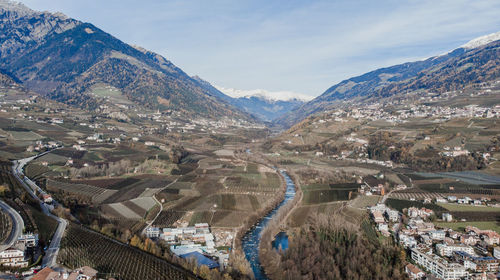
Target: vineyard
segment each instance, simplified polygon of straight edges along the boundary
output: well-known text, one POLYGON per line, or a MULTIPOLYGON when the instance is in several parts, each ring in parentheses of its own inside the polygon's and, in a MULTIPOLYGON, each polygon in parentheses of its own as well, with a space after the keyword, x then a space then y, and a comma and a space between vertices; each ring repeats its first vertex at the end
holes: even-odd
POLYGON ((307 205, 308 204, 313 204, 324 203, 343 200, 347 200, 355 198, 356 194, 356 189, 346 189, 344 190, 334 189, 332 190, 324 190, 304 191, 303 203, 307 205))
POLYGON ((303 204, 315 204, 354 199, 356 197, 357 191, 359 184, 329 184, 331 185, 323 184, 313 184, 309 185, 302 186, 303 194, 303 204))
POLYGON ((133 247, 128 246, 101 234, 97 233, 78 225, 70 224, 64 237, 61 243, 61 249, 58 256, 58 262, 71 268, 75 268, 83 266, 90 266, 102 273, 108 273, 115 276, 115 278, 120 279, 196 279, 196 277, 189 272, 162 259, 133 247))
POLYGON ((108 179, 97 179, 77 180, 71 181, 72 183, 76 183, 89 185, 101 188, 114 189, 119 189, 121 188, 137 182, 139 181, 139 179, 131 178, 110 178, 108 179))
POLYGON ((10 217, 7 213, 2 210, 1 212, 0 210, 0 243, 3 243, 8 237, 12 229, 12 221, 10 217))
POLYGON ((276 173, 266 172, 264 174, 258 173, 236 173, 232 176, 227 177, 225 181, 224 180, 224 185, 227 190, 232 192, 243 193, 250 191, 265 192, 276 192, 276 189, 280 186, 281 182, 279 177, 276 173))
POLYGON ((47 167, 39 164, 31 163, 33 164, 28 164, 25 168, 25 172, 26 176, 27 176, 33 180, 38 180, 42 175, 51 170, 47 167))
POLYGON ((427 204, 417 201, 403 200, 391 198, 390 198, 385 202, 388 206, 401 212, 404 208, 408 208, 413 207, 420 208, 424 207, 428 209, 432 210, 437 213, 447 212, 446 211, 448 210, 438 205, 429 203, 427 204))
POLYGON ((102 202, 114 193, 114 191, 108 190, 101 188, 89 185, 83 184, 75 184, 58 181, 47 179, 47 190, 56 192, 60 191, 80 195, 91 199, 93 202, 98 203, 102 202))
POLYGON ((156 220, 155 223, 156 226, 165 227, 170 227, 185 214, 185 212, 179 211, 178 211, 169 210, 161 212, 161 213, 156 220))
POLYGON ((470 192, 468 193, 459 193, 461 192, 450 193, 442 192, 444 193, 432 192, 427 192, 417 189, 413 188, 408 190, 398 191, 394 192, 390 194, 390 197, 400 199, 404 199, 408 200, 412 199, 419 200, 423 200, 427 198, 430 199, 442 198, 446 198, 452 195, 458 197, 463 197, 467 196, 475 199, 476 198, 489 197, 496 200, 500 199, 500 195, 496 194, 497 195, 489 195, 476 193, 476 194, 470 192))

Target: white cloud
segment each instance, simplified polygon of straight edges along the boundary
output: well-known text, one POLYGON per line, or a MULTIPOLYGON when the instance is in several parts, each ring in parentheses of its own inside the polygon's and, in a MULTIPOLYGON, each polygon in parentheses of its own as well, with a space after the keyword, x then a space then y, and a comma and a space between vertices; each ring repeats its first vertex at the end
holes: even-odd
POLYGON ((218 86, 215 86, 218 90, 229 96, 234 98, 247 97, 262 97, 271 100, 280 100, 287 101, 292 99, 296 99, 304 101, 308 101, 313 99, 314 97, 305 94, 288 91, 270 91, 262 89, 248 90, 242 90, 231 88, 226 88, 218 86))

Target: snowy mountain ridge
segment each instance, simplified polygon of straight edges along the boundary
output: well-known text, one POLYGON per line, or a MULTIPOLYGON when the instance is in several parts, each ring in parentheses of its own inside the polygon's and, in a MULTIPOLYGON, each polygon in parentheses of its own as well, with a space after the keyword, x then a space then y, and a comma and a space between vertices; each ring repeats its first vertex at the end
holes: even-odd
POLYGON ((244 97, 246 98, 255 97, 272 101, 286 101, 293 100, 308 101, 313 99, 314 97, 305 94, 288 91, 270 91, 262 89, 248 90, 242 90, 231 88, 226 88, 218 86, 215 86, 218 90, 229 96, 233 98, 240 98, 244 97))
POLYGON ((469 49, 473 49, 490 43, 495 41, 500 40, 500 30, 499 32, 493 33, 483 36, 473 39, 468 42, 460 47, 460 48, 469 49))

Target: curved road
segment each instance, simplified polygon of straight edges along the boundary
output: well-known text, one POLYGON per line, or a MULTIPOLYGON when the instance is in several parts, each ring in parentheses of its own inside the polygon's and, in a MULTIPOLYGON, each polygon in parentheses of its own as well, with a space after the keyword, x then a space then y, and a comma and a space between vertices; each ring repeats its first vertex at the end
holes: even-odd
POLYGON ((22 218, 16 210, 15 210, 6 203, 4 201, 0 200, 0 208, 1 208, 8 213, 11 218, 12 222, 12 229, 6 241, 1 245, 0 246, 0 251, 3 251, 14 245, 18 238, 22 233, 24 228, 24 223, 22 218))
MULTIPOLYGON (((61 240, 68 222, 64 219, 51 214, 50 209, 53 206, 49 206, 39 199, 35 192, 45 194, 45 191, 44 191, 30 179, 24 176, 23 171, 24 166, 31 161, 49 152, 48 151, 32 157, 13 161, 13 173, 16 178, 28 192, 31 196, 39 202, 42 210, 44 214, 54 219, 58 222, 58 226, 53 236, 49 246, 46 251, 46 253, 42 261, 42 267, 46 266, 51 267, 56 267, 56 261, 59 250, 61 240), (24 180, 20 178, 23 176, 24 180)), ((57 201, 53 200, 54 205, 57 205, 57 201)))

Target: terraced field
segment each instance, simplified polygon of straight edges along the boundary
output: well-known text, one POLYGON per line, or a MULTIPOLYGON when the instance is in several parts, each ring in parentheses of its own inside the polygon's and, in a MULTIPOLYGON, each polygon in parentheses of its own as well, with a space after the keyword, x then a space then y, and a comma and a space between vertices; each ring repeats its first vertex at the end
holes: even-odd
POLYGON ((58 181, 47 179, 47 189, 50 191, 54 191, 56 192, 61 191, 80 195, 91 198, 92 202, 96 204, 100 204, 101 203, 113 195, 117 191, 113 190, 109 190, 89 185, 83 184, 75 184, 58 181))
POLYGON ((150 254, 138 249, 119 242, 115 240, 80 226, 70 223, 68 230, 61 242, 61 248, 57 261, 71 268, 75 268, 87 265, 98 269, 100 273, 108 273, 119 279, 145 279, 143 280, 170 279, 174 280, 181 279, 197 279, 194 275, 181 268, 170 263, 163 259, 150 254))
POLYGON ((125 182, 120 182, 116 184, 124 185, 120 187, 122 188, 116 189, 114 188, 116 191, 103 202, 107 204, 112 203, 122 202, 136 198, 140 196, 145 190, 150 189, 157 188, 161 188, 166 186, 172 182, 169 178, 159 179, 141 179, 135 182, 136 178, 132 178, 135 180, 128 180, 130 184, 125 184, 125 182))
POLYGON ((185 211, 184 211, 165 210, 167 211, 162 211, 156 220, 155 223, 156 226, 165 227, 170 227, 177 221, 185 214, 185 211))
POLYGON ((126 219, 135 220, 142 219, 151 208, 156 205, 155 200, 151 197, 140 197, 123 202, 114 203, 108 204, 103 205, 104 209, 111 209, 114 211, 107 213, 118 218, 122 217, 126 219), (119 216, 115 215, 119 213, 119 216))

